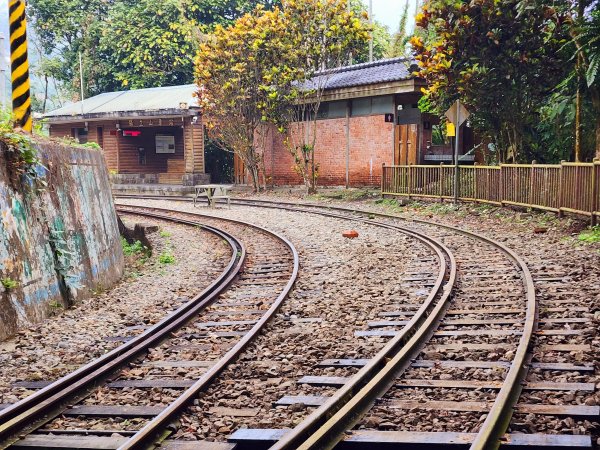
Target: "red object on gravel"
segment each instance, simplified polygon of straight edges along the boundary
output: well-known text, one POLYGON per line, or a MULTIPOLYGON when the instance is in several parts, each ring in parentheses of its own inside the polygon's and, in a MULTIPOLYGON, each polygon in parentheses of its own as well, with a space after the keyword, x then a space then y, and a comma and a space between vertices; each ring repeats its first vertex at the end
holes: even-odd
POLYGON ((352 239, 358 237, 359 233, 355 230, 348 230, 343 232, 342 231, 342 235, 347 238, 352 239))

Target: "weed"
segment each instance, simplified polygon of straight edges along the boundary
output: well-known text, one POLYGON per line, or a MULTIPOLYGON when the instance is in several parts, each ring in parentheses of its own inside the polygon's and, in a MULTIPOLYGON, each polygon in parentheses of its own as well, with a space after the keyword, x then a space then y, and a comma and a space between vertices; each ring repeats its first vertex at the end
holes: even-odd
POLYGON ((1 281, 2 286, 7 290, 8 290, 16 288, 19 284, 18 282, 10 278, 3 278, 1 281))
POLYGON ((600 225, 596 225, 585 230, 580 233, 577 238, 579 241, 584 242, 590 244, 596 243, 600 243, 600 225))
POLYGON ((159 255, 158 259, 159 263, 163 264, 164 265, 171 264, 175 263, 175 259, 174 255, 169 251, 171 250, 165 250, 159 255))
POLYGON ((60 310, 64 308, 64 305, 60 302, 56 300, 49 302, 49 307, 54 311, 60 310))
POLYGON ((159 234, 160 234, 161 237, 166 238, 171 237, 172 235, 171 233, 167 231, 161 230, 159 234))
POLYGON ((375 203, 395 212, 402 210, 402 205, 398 203, 399 202, 395 199, 383 198, 385 199, 377 199, 375 203))
POLYGON ((457 208, 453 205, 448 203, 436 203, 428 206, 426 209, 430 212, 435 214, 444 215, 457 212, 457 208))
POLYGON ((124 255, 129 256, 136 254, 148 254, 148 248, 142 244, 139 240, 135 241, 133 244, 129 244, 123 236, 121 239, 123 250, 124 255))

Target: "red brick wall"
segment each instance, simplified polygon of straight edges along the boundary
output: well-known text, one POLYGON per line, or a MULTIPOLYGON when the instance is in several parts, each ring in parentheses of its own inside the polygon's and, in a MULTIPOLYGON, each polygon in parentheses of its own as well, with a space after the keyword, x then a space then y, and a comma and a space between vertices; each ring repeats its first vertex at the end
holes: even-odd
MULTIPOLYGON (((393 142, 393 124, 384 122, 384 115, 350 117, 350 144, 349 181, 351 186, 378 186, 381 181, 381 163, 392 164, 394 147, 393 142)), ((346 175, 346 118, 320 120, 317 123, 317 137, 315 155, 315 160, 319 165, 318 185, 345 185, 346 175)), ((272 178, 275 185, 297 184, 301 183, 301 179, 295 172, 293 168, 294 164, 292 156, 284 145, 282 135, 274 133, 273 146, 265 151, 265 164, 267 176, 272 178)))

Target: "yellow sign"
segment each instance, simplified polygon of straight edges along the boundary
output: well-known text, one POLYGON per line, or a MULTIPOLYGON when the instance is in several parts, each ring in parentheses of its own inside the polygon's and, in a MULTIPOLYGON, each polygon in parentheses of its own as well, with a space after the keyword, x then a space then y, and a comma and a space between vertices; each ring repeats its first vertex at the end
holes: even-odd
POLYGON ((456 135, 455 130, 455 126, 453 123, 449 122, 447 122, 446 125, 447 136, 450 137, 455 137, 456 135))

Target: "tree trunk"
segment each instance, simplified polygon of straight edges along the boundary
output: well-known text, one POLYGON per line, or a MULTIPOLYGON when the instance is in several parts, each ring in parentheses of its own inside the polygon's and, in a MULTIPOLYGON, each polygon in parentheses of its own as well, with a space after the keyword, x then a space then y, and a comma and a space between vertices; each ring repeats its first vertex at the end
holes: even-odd
POLYGON ((595 125, 595 158, 600 160, 600 88, 592 87, 590 89, 593 109, 596 118, 595 125))
POLYGON ((575 127, 574 158, 575 162, 580 162, 581 158, 581 137, 582 123, 581 119, 582 113, 582 97, 581 93, 582 87, 582 78, 581 74, 582 68, 582 54, 579 52, 577 60, 577 68, 576 66, 577 75, 576 79, 577 85, 576 91, 575 118, 575 127))

